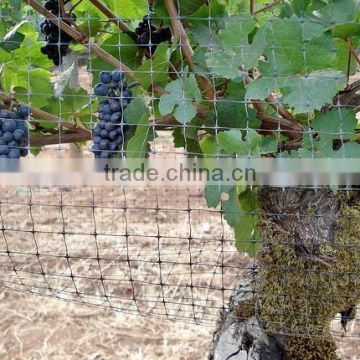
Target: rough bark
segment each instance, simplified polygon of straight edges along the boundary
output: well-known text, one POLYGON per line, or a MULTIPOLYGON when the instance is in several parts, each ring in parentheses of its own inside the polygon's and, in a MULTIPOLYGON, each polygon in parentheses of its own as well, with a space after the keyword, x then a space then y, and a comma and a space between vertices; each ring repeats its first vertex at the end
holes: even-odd
POLYGON ((289 188, 285 189, 267 187, 260 190, 259 197, 262 219, 260 226, 262 237, 262 248, 257 257, 257 265, 240 283, 234 291, 229 304, 229 310, 221 315, 213 340, 209 359, 214 360, 278 360, 283 359, 300 360, 330 360, 337 359, 335 343, 331 337, 329 324, 335 314, 345 310, 360 300, 359 273, 360 261, 359 238, 360 205, 359 194, 352 192, 334 194, 330 189, 289 188))
POLYGON ((230 299, 228 312, 221 314, 213 338, 212 346, 208 360, 281 360, 285 358, 281 344, 277 338, 273 336, 268 336, 262 329, 257 318, 255 308, 252 304, 254 299, 254 289, 258 277, 257 270, 256 266, 245 278, 241 280, 230 299), (240 309, 246 309, 248 314, 238 310, 240 309))

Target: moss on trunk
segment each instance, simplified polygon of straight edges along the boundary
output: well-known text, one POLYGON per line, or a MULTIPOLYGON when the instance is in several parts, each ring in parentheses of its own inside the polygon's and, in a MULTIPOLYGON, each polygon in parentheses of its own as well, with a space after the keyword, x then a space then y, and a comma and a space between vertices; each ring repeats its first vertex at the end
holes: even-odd
POLYGON ((360 198, 349 198, 345 196, 333 195, 328 189, 319 191, 296 189, 269 189, 262 192, 261 197, 264 214, 264 221, 260 227, 264 244, 259 257, 259 264, 261 268, 256 286, 258 317, 263 328, 268 334, 285 335, 284 348, 287 360, 328 360, 337 359, 335 344, 330 333, 330 322, 336 314, 359 302, 360 298, 360 198), (287 204, 287 201, 298 201, 291 203, 287 204))

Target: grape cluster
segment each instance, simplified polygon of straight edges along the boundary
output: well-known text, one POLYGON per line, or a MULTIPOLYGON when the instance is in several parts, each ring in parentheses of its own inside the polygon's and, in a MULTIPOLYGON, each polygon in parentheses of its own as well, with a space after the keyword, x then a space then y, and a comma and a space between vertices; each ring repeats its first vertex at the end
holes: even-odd
POLYGON ((26 156, 28 153, 27 144, 28 146, 28 130, 25 124, 25 120, 27 119, 31 112, 30 108, 26 105, 22 105, 16 112, 3 109, 0 109, 0 158, 20 158, 20 156, 26 156))
MULTIPOLYGON (((60 29, 57 25, 46 19, 40 24, 40 28, 47 42, 46 45, 41 48, 41 52, 54 62, 54 65, 59 66, 62 62, 62 58, 68 54, 69 48, 69 44, 72 39, 69 35, 60 29)), ((61 20, 59 4, 57 0, 47 0, 44 5, 45 8, 53 14, 57 16, 61 20)), ((76 16, 72 13, 72 18, 76 21, 76 16)))
POLYGON ((171 41, 172 34, 170 28, 161 28, 157 29, 156 27, 152 25, 152 19, 151 15, 146 15, 143 19, 138 25, 135 31, 136 37, 136 42, 139 47, 144 48, 146 53, 151 56, 155 51, 158 45, 163 42, 167 42, 171 41))
POLYGON ((96 158, 102 158, 104 159, 111 158, 122 149, 122 146, 126 138, 126 134, 128 127, 123 120, 123 113, 126 108, 132 99, 132 95, 127 86, 123 71, 115 71, 111 72, 100 72, 100 83, 94 87, 94 94, 99 97, 107 97, 100 101, 100 105, 98 110, 99 114, 98 117, 100 121, 93 130, 93 143, 92 150, 96 158))

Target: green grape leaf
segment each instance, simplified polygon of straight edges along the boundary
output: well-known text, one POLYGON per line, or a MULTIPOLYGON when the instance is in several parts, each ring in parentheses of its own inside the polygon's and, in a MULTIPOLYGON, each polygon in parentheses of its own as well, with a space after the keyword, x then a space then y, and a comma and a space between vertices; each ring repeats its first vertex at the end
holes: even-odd
POLYGON ((41 53, 40 49, 43 45, 43 42, 39 42, 38 39, 39 34, 34 29, 32 25, 26 21, 22 21, 16 28, 18 33, 24 36, 24 40, 11 50, 11 52, 7 52, 0 47, 0 62, 5 66, 11 67, 16 71, 21 71, 25 72, 29 70, 29 65, 35 67, 48 68, 53 67, 53 63, 45 56, 41 53))
POLYGON ((279 86, 284 89, 284 93, 283 102, 294 108, 296 112, 301 113, 310 112, 314 110, 320 110, 325 104, 332 103, 333 96, 340 90, 343 89, 346 82, 346 77, 342 72, 336 71, 317 71, 309 74, 309 76, 301 76, 282 79, 279 83, 279 86))
POLYGON ((18 87, 26 89, 28 84, 27 79, 24 75, 26 75, 24 73, 20 73, 14 69, 13 69, 5 64, 6 65, 2 65, 1 70, 0 79, 2 86, 2 87, 5 92, 9 93, 13 91, 15 87, 18 87))
POLYGON ((224 217, 230 226, 234 227, 237 249, 242 252, 246 252, 251 256, 255 256, 259 245, 259 234, 257 228, 257 224, 259 220, 258 216, 256 214, 258 207, 256 193, 248 189, 240 193, 239 192, 237 187, 233 187, 227 190, 229 197, 229 199, 225 201, 221 201, 224 217))
POLYGON ((232 186, 226 193, 228 194, 228 200, 222 200, 221 203, 222 208, 224 215, 225 220, 227 221, 229 225, 234 227, 242 222, 240 220, 242 213, 242 211, 241 206, 239 202, 239 195, 236 186, 232 186))
POLYGON ((303 113, 310 112, 314 110, 320 110, 326 103, 332 103, 333 96, 344 87, 346 80, 346 76, 340 71, 329 70, 327 71, 315 71, 306 76, 292 76, 280 78, 275 81, 271 78, 260 78, 249 84, 247 88, 246 99, 263 99, 270 95, 272 91, 278 88, 282 89, 283 97, 282 102, 294 108, 297 113, 303 113))
POLYGON ((233 128, 258 128, 260 125, 260 121, 256 116, 256 110, 246 107, 245 90, 243 83, 238 83, 230 82, 227 87, 225 96, 217 101, 216 108, 204 117, 204 124, 206 127, 213 128, 217 127, 219 130, 233 128))
POLYGON ((145 116, 146 114, 147 118, 151 115, 150 114, 149 110, 144 101, 144 97, 136 96, 127 107, 124 113, 124 118, 126 123, 130 125, 135 125, 139 123, 140 122, 144 114, 145 116))
POLYGON ((207 0, 182 0, 180 4, 179 13, 180 15, 184 16, 188 16, 193 14, 200 8, 205 4, 209 3, 208 2, 207 0))
POLYGON ((0 21, 0 38, 4 38, 7 32, 7 27, 5 21, 1 20, 3 21, 0 21))
POLYGON ((335 23, 344 23, 354 21, 359 14, 359 5, 358 0, 328 0, 322 2, 327 5, 322 7, 313 14, 319 20, 325 24, 331 25, 335 23))
POLYGON ((316 116, 312 122, 312 126, 313 130, 317 132, 321 140, 327 142, 334 139, 350 139, 354 134, 357 124, 357 120, 354 112, 349 109, 343 108, 329 111, 324 114, 321 113, 316 115, 316 116))
POLYGON ((225 7, 227 14, 231 15, 235 15, 239 13, 239 11, 244 10, 244 6, 247 6, 246 1, 236 0, 218 0, 218 3, 225 7))
POLYGON ((249 256, 254 257, 257 253, 259 249, 261 244, 260 239, 260 235, 257 226, 259 221, 259 217, 257 214, 259 210, 258 205, 256 192, 247 189, 239 194, 239 200, 243 213, 240 219, 240 223, 234 227, 236 241, 235 245, 238 251, 242 252, 246 252, 249 256))
POLYGON ((347 142, 341 146, 339 150, 334 152, 332 157, 345 158, 360 158, 360 144, 356 142, 347 142))
POLYGON ((221 195, 222 190, 221 185, 207 185, 205 188, 204 193, 207 204, 208 207, 212 207, 212 208, 216 207, 220 203, 221 195))
MULTIPOLYGON (((349 60, 349 50, 347 42, 345 42, 341 39, 336 37, 335 41, 336 55, 336 61, 333 65, 333 68, 343 72, 345 75, 349 70, 349 75, 354 75, 356 72, 358 64, 356 59, 353 55, 349 60), (349 62, 350 59, 350 64, 349 62)), ((353 44, 354 48, 359 46, 359 42, 358 38, 354 38, 353 40, 353 44)))
POLYGON ((206 63, 213 73, 219 76, 232 79, 243 76, 245 72, 240 70, 240 66, 244 66, 248 68, 255 67, 262 52, 264 47, 264 41, 265 37, 263 32, 258 32, 254 38, 252 44, 249 44, 249 34, 253 31, 255 24, 251 16, 246 14, 241 17, 243 18, 230 19, 226 22, 225 29, 220 30, 218 37, 220 46, 217 45, 206 54, 206 63))
POLYGON ((277 140, 270 141, 268 138, 264 138, 260 135, 253 129, 249 129, 245 131, 238 129, 232 129, 228 131, 222 132, 218 134, 219 148, 223 150, 229 154, 237 154, 241 156, 260 156, 263 154, 273 152, 277 147, 277 140), (245 140, 244 138, 244 134, 246 134, 245 140))
MULTIPOLYGON (((30 97, 30 101, 33 106, 41 107, 45 111, 55 114, 59 114, 61 118, 68 121, 75 122, 77 118, 81 117, 81 123, 86 124, 88 127, 92 121, 96 121, 94 117, 91 116, 90 112, 94 112, 96 105, 89 103, 89 96, 86 90, 82 88, 77 89, 77 90, 66 87, 62 93, 62 97, 52 97, 47 99, 45 104, 41 106, 35 105, 39 97, 36 95, 30 97), (86 113, 89 114, 87 120, 84 117, 86 113)), ((54 122, 48 122, 42 121, 41 124, 45 127, 53 127, 54 122)))
POLYGON ((273 90, 277 87, 277 83, 275 82, 273 78, 271 78, 261 77, 252 82, 249 83, 246 90, 246 97, 245 95, 246 100, 247 100, 254 99, 252 100, 260 99, 264 99, 270 95, 273 90))
POLYGON ((169 62, 172 50, 166 43, 161 43, 157 48, 154 54, 153 58, 146 60, 136 71, 134 78, 139 81, 142 87, 147 90, 151 85, 164 86, 168 83, 168 74, 169 62))
POLYGON ((74 13, 76 14, 77 18, 77 24, 84 32, 88 37, 97 36, 102 30, 107 20, 106 16, 101 12, 94 6, 88 2, 82 1, 75 9, 74 13))
POLYGON ((334 37, 340 38, 346 41, 351 37, 360 36, 360 24, 358 23, 346 23, 342 24, 338 24, 331 28, 329 29, 331 30, 334 37))
POLYGON ((10 52, 20 47, 22 42, 25 38, 25 35, 18 31, 23 27, 23 25, 27 23, 27 21, 23 21, 13 27, 4 37, 0 42, 0 47, 4 50, 10 52))
POLYGON ((144 114, 141 118, 135 131, 135 134, 128 140, 126 148, 126 153, 128 158, 144 158, 149 149, 149 142, 151 139, 151 129, 148 118, 148 114, 144 114))
POLYGON ((200 103, 201 99, 201 94, 194 73, 171 82, 165 87, 165 94, 161 96, 159 106, 160 113, 163 115, 173 114, 178 122, 185 124, 191 121, 196 115, 196 105, 200 103))
POLYGON ((263 32, 267 45, 264 52, 266 56, 267 61, 262 61, 259 65, 260 72, 264 76, 278 79, 286 76, 304 74, 314 71, 332 68, 337 54, 333 51, 334 47, 334 41, 330 33, 319 33, 315 36, 311 36, 307 31, 305 31, 298 18, 293 17, 289 19, 276 19, 259 30, 259 32, 263 32))
POLYGON ((129 20, 133 20, 142 18, 148 11, 148 3, 143 0, 104 0, 107 5, 119 18, 129 20))
POLYGON ((211 136, 209 135, 205 137, 200 141, 200 146, 202 153, 205 157, 211 157, 215 156, 218 152, 218 147, 215 136, 211 136))
MULTIPOLYGON (((207 7, 208 1, 204 0, 180 0, 182 1, 175 4, 178 5, 178 12, 180 16, 186 16, 187 20, 191 20, 191 16, 197 17, 195 15, 197 11, 203 7, 207 7)), ((153 7, 155 12, 154 15, 154 20, 160 19, 166 26, 171 26, 171 20, 163 0, 157 0, 153 7)), ((209 10, 207 14, 209 14, 209 10)))
POLYGON ((349 109, 343 108, 341 109, 336 109, 323 113, 317 113, 311 125, 311 129, 304 133, 303 148, 297 151, 293 151, 290 155, 290 157, 301 157, 305 158, 314 157, 328 157, 332 158, 339 157, 359 157, 360 144, 349 141, 354 137, 357 124, 357 120, 354 112, 349 109), (340 149, 334 150, 334 140, 338 140, 342 142, 340 149))
POLYGON ((186 128, 185 131, 185 135, 184 133, 184 129, 180 128, 176 128, 173 132, 174 145, 177 148, 181 147, 185 149, 188 157, 192 158, 195 156, 201 156, 201 148, 199 144, 198 138, 194 135, 197 131, 196 127, 192 127, 194 128, 186 128), (186 130, 191 130, 189 131, 186 130))
POLYGON ((5 92, 14 94, 14 96, 20 100, 27 102, 31 99, 32 105, 41 108, 47 105, 49 100, 53 95, 53 88, 50 81, 51 77, 51 73, 45 69, 37 68, 29 69, 29 71, 14 68, 14 63, 10 63, 3 66, 2 72, 0 77, 1 83, 5 92), (23 95, 28 93, 30 95, 23 95))
POLYGON ((353 111, 349 109, 339 109, 330 111, 324 114, 318 114, 312 122, 312 129, 318 134, 319 140, 311 143, 310 147, 315 145, 315 149, 309 148, 314 151, 317 156, 333 156, 333 141, 336 139, 345 140, 349 139, 353 136, 357 124, 357 120, 353 111))

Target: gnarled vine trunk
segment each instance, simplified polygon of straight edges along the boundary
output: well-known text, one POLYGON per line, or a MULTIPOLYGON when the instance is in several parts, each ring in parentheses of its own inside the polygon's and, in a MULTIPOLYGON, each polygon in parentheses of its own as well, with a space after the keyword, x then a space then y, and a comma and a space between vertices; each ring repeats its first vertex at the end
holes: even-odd
POLYGON ((267 360, 289 359, 294 360, 328 360, 337 359, 335 343, 330 332, 330 322, 337 313, 345 311, 360 300, 360 196, 354 192, 340 192, 335 194, 328 188, 311 189, 307 188, 282 188, 263 187, 259 193, 262 221, 260 225, 262 248, 257 257, 257 267, 248 272, 246 279, 242 279, 230 300, 229 311, 221 315, 213 340, 213 346, 209 358, 215 360, 234 360, 238 359, 267 360))

